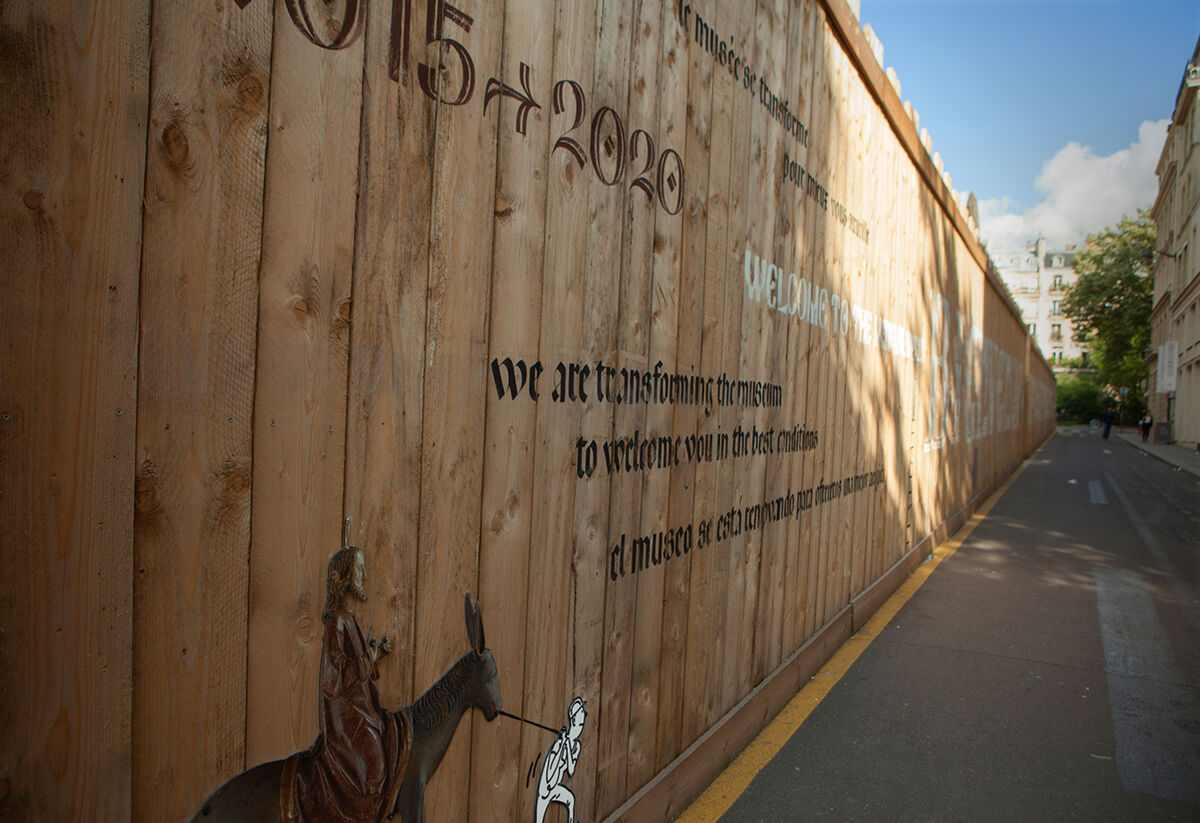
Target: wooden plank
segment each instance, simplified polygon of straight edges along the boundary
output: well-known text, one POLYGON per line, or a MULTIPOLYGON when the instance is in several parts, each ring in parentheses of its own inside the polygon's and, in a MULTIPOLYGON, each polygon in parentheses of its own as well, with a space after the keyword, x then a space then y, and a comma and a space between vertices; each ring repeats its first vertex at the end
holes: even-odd
POLYGON ((933 409, 933 403, 940 403, 941 382, 945 368, 939 364, 941 356, 941 290, 937 286, 939 268, 937 226, 932 217, 933 205, 931 195, 918 188, 917 198, 924 225, 920 227, 929 233, 927 242, 917 245, 923 251, 918 264, 920 293, 926 297, 921 306, 922 326, 927 344, 927 355, 918 393, 919 410, 916 428, 916 459, 914 463, 914 544, 932 533, 933 521, 934 491, 930 484, 931 462, 939 456, 932 450, 935 445, 940 445, 942 419, 933 409))
POLYGON ((935 462, 944 458, 941 453, 945 425, 943 379, 945 375, 943 344, 942 293, 940 274, 942 267, 938 224, 933 216, 935 207, 932 196, 925 190, 919 188, 917 196, 925 230, 929 233, 928 242, 916 245, 923 252, 918 261, 920 292, 926 298, 920 306, 923 334, 927 342, 927 354, 918 389, 919 405, 914 467, 914 544, 932 533, 935 523, 937 487, 933 477, 935 462))
MULTIPOLYGON (((893 357, 885 365, 885 396, 892 399, 885 411, 884 444, 877 463, 884 471, 884 482, 876 493, 880 513, 877 542, 870 556, 868 580, 878 580, 893 558, 900 557, 906 548, 903 527, 907 517, 906 500, 909 471, 907 435, 911 404, 911 377, 915 362, 910 352, 906 357, 893 357)), ((904 265, 902 247, 898 245, 902 236, 902 212, 896 209, 886 210, 883 204, 904 202, 901 184, 901 158, 894 145, 887 152, 887 180, 880 183, 872 225, 871 237, 883 266, 885 282, 891 284, 895 298, 892 306, 888 307, 891 319, 909 332, 913 331, 911 316, 911 275, 904 265)))
MULTIPOLYGON (((487 364, 496 175, 495 170, 499 118, 483 117, 479 99, 467 94, 467 59, 477 74, 474 95, 485 95, 486 81, 500 68, 501 26, 481 8, 479 25, 454 25, 458 17, 436 2, 426 12, 446 15, 435 23, 447 40, 417 51, 429 65, 444 67, 430 87, 439 98, 433 166, 426 328, 420 523, 416 625, 415 691, 424 692, 468 649, 461 616, 463 592, 478 591, 485 414, 484 399, 490 377, 487 364), (448 45, 446 41, 461 43, 462 52, 448 45)), ((467 818, 470 752, 475 713, 465 716, 433 779, 428 783, 425 807, 429 819, 458 820, 467 818)))
MULTIPOLYGON (((569 784, 576 798, 576 817, 593 820, 598 764, 604 601, 607 566, 608 485, 603 476, 580 477, 576 444, 580 438, 600 440, 612 435, 612 407, 593 390, 585 403, 539 404, 534 479, 534 509, 529 576, 530 607, 526 614, 525 706, 533 720, 561 727, 571 700, 582 696, 587 714, 577 769, 569 784)), ((542 307, 539 347, 551 370, 559 360, 595 365, 611 353, 606 339, 613 326, 611 301, 599 299, 612 285, 602 264, 611 245, 610 231, 620 232, 614 192, 593 179, 586 161, 576 159, 566 147, 548 147, 544 266, 542 272, 542 307)), ((568 138, 590 148, 586 127, 573 128, 577 115, 589 124, 588 113, 597 107, 593 83, 596 42, 597 8, 594 0, 581 4, 560 0, 555 6, 552 81, 561 91, 561 105, 548 108, 550 139, 568 138), (571 83, 577 84, 584 99, 576 98, 571 83)), ((520 763, 523 773, 539 762, 551 743, 543 731, 523 730, 520 763)), ((511 819, 523 820, 535 817, 536 773, 511 819)))
MULTIPOLYGON (((938 463, 948 464, 955 456, 951 441, 956 429, 953 424, 953 385, 950 379, 955 351, 951 337, 955 296, 948 288, 949 263, 946 257, 944 227, 939 215, 933 211, 932 224, 934 253, 930 273, 931 285, 926 293, 934 296, 930 310, 932 347, 936 353, 934 366, 930 375, 933 387, 929 402, 929 430, 933 448, 926 456, 923 469, 927 498, 925 534, 937 535, 946 513, 953 510, 951 491, 945 488, 940 480, 938 463)), ((932 210, 937 207, 932 195, 926 194, 932 210)), ((933 543, 940 542, 940 534, 933 543)))
MULTIPOLYGON (((878 493, 878 504, 883 510, 877 544, 871 556, 869 579, 878 579, 885 571, 891 558, 899 556, 905 549, 903 526, 907 516, 905 499, 908 474, 907 456, 908 412, 911 408, 911 388, 909 379, 916 365, 911 353, 907 357, 893 358, 885 365, 887 392, 892 401, 886 411, 885 446, 879 457, 879 465, 884 471, 884 482, 878 493)), ((894 285, 896 297, 889 313, 891 319, 909 332, 914 332, 911 314, 912 293, 910 272, 904 263, 900 242, 903 230, 901 213, 895 210, 885 211, 883 203, 904 203, 902 183, 902 160, 893 145, 888 151, 888 180, 880 184, 871 237, 883 262, 886 282, 894 285)))
MULTIPOLYGON (((733 547, 729 533, 718 538, 721 518, 732 510, 734 499, 730 437, 737 420, 736 410, 722 396, 720 380, 737 364, 743 287, 731 262, 744 253, 736 241, 734 202, 740 203, 744 164, 738 151, 745 141, 745 119, 737 116, 745 110, 738 107, 738 83, 716 83, 713 92, 714 141, 710 163, 710 219, 707 242, 706 282, 706 316, 714 319, 711 347, 706 343, 706 359, 711 359, 711 373, 717 375, 715 421, 718 463, 712 485, 712 533, 707 566, 697 564, 702 584, 707 587, 708 629, 707 669, 696 673, 704 688, 697 706, 695 735, 710 727, 723 713, 724 675, 728 650, 733 643, 728 634, 728 599, 732 590, 728 573, 733 547)), ((719 5, 707 23, 717 31, 735 31, 737 47, 744 49, 749 18, 745 12, 719 5)), ((697 11, 695 34, 698 44, 702 42, 701 22, 697 11)), ((693 623, 693 632, 705 625, 693 623)), ((699 577, 693 572, 693 586, 699 577)))
MULTIPOLYGON (((319 730, 317 714, 325 576, 329 556, 341 545, 342 525, 351 283, 355 213, 364 50, 361 37, 344 49, 320 49, 301 34, 284 5, 276 7, 271 73, 270 140, 265 185, 254 430, 255 483, 251 547, 247 679, 246 757, 248 765, 274 759, 311 745, 319 730)), ((335 30, 335 6, 321 5, 308 9, 321 32, 335 30)))
MULTIPOLYGON (((822 442, 813 457, 808 487, 815 489, 828 479, 831 468, 831 454, 836 443, 838 418, 832 402, 835 388, 829 319, 826 315, 824 324, 811 333, 809 358, 816 366, 815 379, 810 379, 807 407, 814 409, 813 420, 822 442)), ((811 47, 814 64, 812 99, 814 129, 820 129, 810 141, 806 172, 820 179, 828 179, 827 170, 830 145, 826 127, 832 107, 832 93, 829 82, 828 53, 831 44, 827 21, 819 14, 811 47)), ((813 509, 802 538, 808 544, 809 560, 806 580, 805 627, 802 637, 808 637, 823 624, 825 605, 823 579, 827 573, 830 527, 829 504, 817 502, 815 491, 813 509)), ((833 284, 829 274, 828 227, 825 212, 813 202, 808 205, 811 223, 812 251, 810 282, 813 290, 830 289, 833 284)), ((815 375, 810 364, 810 376, 815 375)))
POLYGON ((415 52, 405 61, 404 45, 416 43, 394 28, 393 8, 383 3, 368 4, 364 48, 363 113, 360 142, 360 185, 357 209, 347 421, 345 512, 351 519, 350 542, 363 547, 370 560, 370 615, 364 615, 367 625, 394 638, 393 653, 383 661, 379 686, 384 704, 392 708, 411 702, 420 691, 414 683, 416 663, 416 616, 422 468, 423 397, 432 184, 436 105, 419 87, 415 52), (392 56, 398 61, 392 74, 392 56))
MULTIPOLYGON (((948 401, 946 418, 948 435, 943 454, 944 466, 938 467, 936 476, 941 494, 939 501, 940 522, 944 524, 949 513, 963 509, 970 494, 968 478, 959 461, 964 459, 967 451, 963 432, 963 396, 964 384, 961 378, 964 358, 960 324, 965 307, 964 287, 952 227, 939 215, 943 248, 942 290, 949 303, 949 313, 945 319, 944 333, 947 338, 948 401)), ((945 537, 953 533, 952 527, 945 537)))
MULTIPOLYGON (((787 521, 760 522, 749 540, 758 546, 759 558, 756 611, 752 626, 752 656, 750 660, 750 684, 758 683, 770 673, 781 661, 783 596, 787 521)), ((756 175, 758 179, 755 250, 773 265, 781 266, 782 283, 786 283, 791 251, 784 180, 779 171, 786 151, 795 147, 792 136, 780 128, 780 124, 761 109, 755 114, 765 121, 762 150, 758 153, 756 175)), ((798 332, 790 317, 772 309, 768 295, 753 307, 760 320, 760 344, 759 365, 748 377, 782 386, 783 403, 758 409, 755 416, 759 433, 776 432, 788 426, 792 413, 794 366, 789 356, 791 335, 798 332)), ((765 54, 771 56, 761 64, 772 93, 791 106, 795 103, 788 86, 790 63, 797 57, 787 43, 790 2, 768 2, 760 9, 756 23, 765 54)), ((775 452, 776 436, 769 436, 769 453, 758 458, 761 487, 746 504, 754 507, 787 494, 789 459, 775 452)))
MULTIPOLYGON (((685 173, 679 231, 679 309, 677 319, 677 373, 705 379, 709 374, 705 361, 706 304, 705 299, 706 228, 710 149, 712 63, 698 50, 689 47, 689 30, 673 8, 666 5, 662 22, 663 95, 660 104, 660 153, 672 147, 681 155, 685 173)), ((711 638, 690 636, 691 576, 701 551, 696 544, 699 521, 711 516, 710 475, 711 461, 704 463, 697 457, 671 470, 668 523, 673 527, 692 526, 692 548, 687 558, 674 560, 665 571, 654 773, 662 771, 686 746, 684 727, 685 695, 689 681, 688 650, 695 639, 707 644, 711 638)), ((700 395, 690 403, 677 403, 672 411, 672 436, 685 438, 706 434, 713 410, 700 395)))
POLYGON ((974 492, 971 479, 972 465, 967 416, 970 386, 967 373, 969 369, 969 342, 972 295, 970 280, 970 269, 964 264, 957 237, 946 220, 945 235, 948 279, 955 297, 951 304, 954 313, 951 328, 952 365, 951 372, 951 417, 953 428, 951 455, 951 471, 945 473, 942 479, 952 491, 950 507, 957 510, 967 507, 974 492))
MULTIPOLYGON (((786 657, 803 644, 807 593, 808 558, 811 547, 811 513, 798 502, 796 513, 788 523, 782 615, 781 653, 786 657)), ((805 3, 789 15, 789 43, 793 43, 787 88, 794 90, 796 113, 806 126, 813 126, 812 86, 815 70, 811 49, 819 17, 815 4, 805 3)), ((814 337, 821 330, 808 322, 805 311, 801 310, 791 321, 797 326, 792 335, 789 353, 793 364, 794 398, 792 424, 812 431, 815 399, 809 386, 819 374, 819 366, 811 355, 814 337)), ((795 272, 797 279, 796 289, 805 281, 811 282, 813 250, 811 202, 805 194, 804 179, 793 172, 786 190, 794 236, 791 245, 789 274, 795 272)), ((789 461, 791 489, 799 495, 812 484, 814 453, 810 450, 794 452, 789 461)), ((794 146, 788 154, 789 169, 799 169, 806 165, 810 149, 794 146)), ((804 299, 801 291, 796 304, 804 299)))
MULTIPOLYGON (((852 471, 857 432, 853 422, 855 413, 851 399, 860 374, 857 346, 846 332, 844 319, 847 314, 844 304, 848 295, 852 274, 849 245, 831 207, 823 211, 830 255, 828 261, 831 290, 839 299, 831 304, 831 344, 834 388, 832 392, 831 431, 835 437, 830 462, 827 466, 826 481, 842 487, 842 482, 852 471)), ((824 177, 827 187, 836 186, 835 191, 847 186, 853 162, 848 153, 853 113, 850 103, 850 69, 847 59, 834 41, 826 50, 830 64, 830 80, 832 103, 826 137, 832 147, 824 177)), ((823 622, 827 621, 848 602, 851 530, 854 500, 842 490, 829 505, 828 563, 825 576, 823 622)))
MULTIPOLYGON (((844 482, 866 473, 874 458, 879 424, 877 365, 886 354, 875 343, 867 342, 860 336, 851 311, 846 313, 849 320, 848 349, 847 413, 854 422, 847 429, 844 482)), ((845 208, 861 216, 873 193, 871 183, 883 175, 869 174, 866 169, 879 163, 882 152, 872 153, 868 105, 873 109, 873 103, 850 69, 846 77, 848 118, 846 139, 841 141, 846 151, 845 167, 837 179, 837 198, 845 208)), ((844 490, 845 532, 848 539, 839 602, 846 603, 864 586, 871 514, 870 495, 852 486, 844 490)), ((881 317, 874 296, 886 292, 872 291, 869 284, 878 268, 874 266, 867 247, 851 232, 841 216, 830 211, 838 238, 845 250, 845 283, 842 294, 852 307, 859 306, 881 317)))
MULTIPOLYGON (((807 167, 823 148, 824 140, 815 129, 820 115, 817 81, 820 70, 817 36, 824 23, 819 9, 814 5, 809 7, 802 37, 803 49, 807 56, 802 83, 805 90, 806 122, 810 127, 809 142, 803 155, 798 155, 795 199, 798 211, 797 222, 804 236, 804 248, 797 253, 796 262, 798 279, 809 284, 810 292, 806 297, 801 291, 801 300, 809 302, 820 282, 815 267, 818 240, 816 216, 812 201, 805 194, 805 177, 798 172, 801 167, 807 167)), ((817 432, 818 448, 804 455, 795 468, 795 487, 805 491, 815 486, 828 432, 823 430, 822 399, 817 388, 822 384, 823 364, 818 350, 824 333, 806 308, 801 315, 808 334, 800 340, 800 355, 806 363, 806 375, 803 387, 804 426, 817 432)), ((798 648, 812 632, 810 612, 813 608, 811 579, 818 550, 816 540, 817 511, 810 507, 799 511, 793 531, 795 544, 790 578, 792 585, 789 601, 794 612, 786 645, 790 648, 798 648)))
MULTIPOLYGON (((734 129, 732 110, 737 84, 714 71, 710 71, 709 160, 706 185, 697 181, 697 201, 688 205, 689 212, 704 208, 704 320, 700 352, 700 373, 716 380, 724 367, 726 320, 732 316, 729 287, 736 285, 727 283, 729 212, 731 193, 730 159, 734 129)), ((685 656, 687 676, 683 693, 682 742, 690 745, 720 716, 717 706, 723 661, 727 551, 728 543, 715 541, 715 535, 706 547, 698 544, 690 563, 687 646, 685 656)), ((727 510, 729 457, 721 455, 722 437, 729 437, 731 413, 718 402, 714 383, 714 404, 699 431, 714 438, 714 463, 697 466, 695 521, 713 520, 727 510)), ((698 10, 695 17, 688 18, 688 55, 694 66, 711 67, 711 57, 696 38, 701 25, 712 26, 714 19, 701 20, 698 10)), ((715 8, 717 30, 726 32, 737 21, 726 5, 715 8)))
MULTIPOLYGON (((763 119, 753 97, 734 89, 731 112, 734 127, 729 155, 729 214, 727 242, 723 260, 727 308, 721 373, 736 384, 738 378, 752 379, 748 369, 752 349, 757 352, 757 323, 745 297, 744 254, 751 237, 752 178, 751 151, 760 144, 763 119)), ((736 532, 720 547, 726 558, 724 594, 725 616, 716 697, 710 723, 726 713, 747 689, 753 645, 751 634, 757 591, 758 556, 738 515, 736 532)), ((731 448, 718 497, 718 513, 723 514, 743 509, 755 495, 749 457, 737 457, 731 448)), ((737 52, 747 56, 749 65, 763 65, 767 58, 757 42, 755 20, 757 4, 745 3, 726 21, 719 15, 720 31, 731 31, 737 52)), ((736 430, 750 428, 754 420, 736 404, 736 395, 721 409, 725 432, 732 439, 736 430)), ((756 487, 761 489, 761 474, 756 487)))
MULTIPOLYGON (((542 476, 536 464, 538 421, 569 410, 552 403, 553 364, 540 379, 540 401, 527 392, 517 397, 493 390, 493 374, 488 376, 479 570, 479 589, 489 644, 496 660, 506 709, 546 723, 561 722, 559 707, 551 714, 545 704, 561 702, 568 621, 566 561, 560 542, 538 528, 538 540, 531 541, 537 509, 534 479, 542 476)), ((552 292, 543 317, 543 279, 545 254, 550 108, 530 109, 525 120, 519 102, 498 97, 487 103, 488 117, 496 117, 498 129, 488 364, 515 361, 530 365, 539 362, 539 337, 559 313, 552 292)), ((508 810, 507 819, 522 819, 518 804, 534 795, 523 784, 528 768, 522 757, 522 738, 532 739, 537 747, 547 747, 547 733, 506 720, 474 736, 471 759, 470 819, 487 819, 494 811, 508 810)), ((511 0, 504 7, 499 79, 513 89, 527 89, 545 101, 553 59, 553 27, 526 24, 538 14, 536 3, 511 0)), ((570 505, 550 514, 559 535, 569 532, 570 505)), ((573 445, 563 432, 559 450, 573 445)), ((565 460, 553 465, 561 479, 565 460)))
POLYGON ((902 163, 905 198, 908 207, 902 227, 902 237, 907 254, 902 258, 906 264, 910 294, 908 302, 910 327, 921 339, 919 356, 915 357, 909 377, 911 384, 908 394, 910 405, 904 422, 907 433, 906 467, 908 476, 906 486, 905 546, 914 547, 918 541, 915 527, 918 515, 916 504, 916 475, 919 457, 922 452, 919 416, 919 410, 923 408, 922 397, 927 396, 926 377, 932 352, 930 340, 925 293, 923 289, 923 257, 925 245, 916 241, 920 219, 919 196, 915 183, 915 171, 908 165, 902 163))
MULTIPOLYGON (((610 580, 605 591, 604 624, 605 639, 600 696, 602 704, 597 724, 600 740, 595 808, 596 815, 606 814, 627 796, 633 667, 638 578, 634 576, 610 580)), ((620 250, 600 256, 611 269, 607 293, 589 293, 588 298, 614 301, 613 330, 606 335, 612 346, 604 362, 640 372, 646 368, 649 349, 649 305, 652 281, 653 223, 634 214, 634 200, 626 195, 623 187, 614 185, 613 206, 620 214, 620 250)), ((634 79, 642 66, 647 73, 657 67, 657 52, 650 49, 639 21, 644 2, 617 9, 605 2, 598 12, 601 38, 611 31, 611 39, 598 44, 596 55, 594 111, 606 104, 615 111, 641 111, 643 88, 637 88, 634 79)), ((608 545, 616 546, 625 534, 627 541, 641 535, 643 477, 641 472, 615 471, 608 476, 609 498, 608 545)), ((624 439, 645 428, 646 405, 627 395, 613 410, 610 437, 624 439)), ((605 121, 593 120, 592 156, 597 160, 598 139, 616 139, 611 119, 605 121), (605 130, 596 130, 601 121, 605 130)))
MULTIPOLYGON (((676 372, 680 307, 679 232, 682 220, 663 211, 652 198, 625 181, 630 230, 640 235, 644 250, 632 265, 643 267, 647 276, 640 304, 622 305, 622 313, 645 331, 645 359, 639 365, 647 371, 676 372)), ((634 606, 627 763, 625 798, 647 783, 657 770, 655 754, 658 720, 665 585, 668 568, 659 562, 639 573, 628 585, 637 586, 634 606)), ((663 149, 672 142, 665 119, 670 113, 660 114, 660 98, 666 95, 665 108, 674 113, 672 78, 664 76, 667 71, 662 50, 664 40, 663 19, 671 10, 650 0, 639 3, 633 25, 628 124, 629 134, 638 128, 652 132, 663 149)), ((670 499, 672 466, 644 470, 638 479, 641 513, 634 536, 661 534, 679 526, 671 518, 670 499)), ((634 413, 641 421, 640 429, 647 439, 672 434, 673 408, 655 397, 634 413)), ((629 177, 642 170, 642 162, 630 163, 629 177)), ((638 145, 643 157, 649 155, 643 140, 638 145)))
MULTIPOLYGON (((831 294, 830 318, 832 366, 832 419, 837 422, 830 427, 833 438, 830 460, 827 464, 826 482, 840 484, 849 471, 857 433, 853 423, 855 415, 851 399, 855 384, 860 378, 854 345, 843 327, 843 307, 853 275, 848 258, 849 251, 831 206, 821 214, 825 222, 828 253, 827 263, 831 294)), ((825 185, 837 191, 845 187, 851 159, 848 155, 852 114, 849 103, 846 59, 839 49, 831 47, 827 49, 832 103, 825 134, 831 148, 823 178, 825 185)), ((843 607, 842 589, 848 574, 848 560, 853 500, 846 494, 837 494, 829 504, 828 562, 824 582, 825 605, 822 620, 826 621, 843 607)))
MULTIPOLYGON (((896 478, 888 473, 887 460, 897 449, 894 417, 903 401, 896 379, 898 368, 906 362, 902 339, 893 341, 896 347, 889 351, 882 345, 875 347, 869 364, 872 372, 869 413, 862 423, 861 439, 864 444, 862 472, 884 471, 882 483, 859 491, 867 511, 861 553, 862 575, 856 586, 852 586, 851 595, 856 596, 884 572, 882 559, 886 532, 894 516, 886 507, 887 485, 896 478)), ((891 146, 884 146, 878 155, 876 170, 872 173, 869 169, 860 190, 857 215, 867 221, 874 238, 863 241, 850 234, 853 242, 861 242, 867 262, 863 300, 885 323, 894 323, 903 330, 907 325, 900 316, 901 280, 890 258, 891 249, 880 243, 879 229, 892 219, 884 204, 897 175, 891 146)), ((872 135, 880 133, 886 126, 872 100, 867 97, 863 139, 867 156, 871 156, 872 135)), ((895 230, 885 229, 888 237, 895 237, 895 230)))
POLYGON ((923 312, 924 295, 920 291, 918 252, 915 248, 915 228, 918 218, 918 209, 911 165, 900 158, 897 163, 895 194, 902 210, 898 211, 892 255, 899 269, 903 284, 902 315, 907 327, 914 335, 914 357, 904 368, 902 376, 903 398, 901 418, 898 422, 902 451, 892 458, 899 475, 899 497, 893 497, 900 512, 896 542, 907 550, 914 546, 913 525, 916 513, 914 506, 914 474, 920 449, 917 427, 918 394, 921 390, 923 374, 927 368, 929 356, 929 340, 923 312))
MULTIPOLYGON (((860 440, 863 445, 859 471, 872 472, 884 465, 886 456, 892 449, 890 420, 899 400, 893 380, 895 365, 904 362, 899 351, 886 351, 882 345, 867 351, 867 367, 870 372, 866 419, 860 422, 860 440)), ((883 486, 874 486, 857 492, 866 511, 858 560, 859 577, 852 581, 851 596, 855 596, 866 588, 883 570, 878 569, 876 559, 881 550, 885 514, 882 503, 883 486)), ((860 243, 866 260, 861 300, 885 322, 897 322, 895 303, 896 297, 886 286, 895 282, 888 258, 878 243, 864 242, 847 231, 849 241, 860 243)), ((882 146, 872 170, 868 169, 859 187, 858 201, 850 207, 877 232, 885 219, 880 205, 894 178, 890 152, 882 146)), ((865 155, 871 157, 871 136, 881 132, 882 122, 874 102, 867 98, 864 107, 864 122, 861 139, 866 146, 865 155)))
POLYGON ((920 450, 918 430, 918 394, 923 385, 921 376, 927 369, 929 354, 928 324, 924 320, 924 294, 920 289, 920 270, 915 227, 919 219, 918 199, 914 182, 915 172, 902 158, 898 161, 899 201, 902 207, 896 243, 900 244, 895 256, 902 267, 907 298, 904 302, 908 327, 919 340, 914 345, 918 347, 906 375, 903 418, 900 423, 903 435, 904 450, 896 459, 902 469, 902 487, 903 493, 900 541, 906 550, 916 546, 914 527, 916 516, 914 504, 914 475, 920 450))
POLYGON ((227 7, 200 13, 160 4, 153 16, 154 51, 142 267, 137 477, 133 751, 135 820, 181 819, 193 813, 205 795, 245 766, 247 604, 258 273, 260 260, 272 25, 269 9, 227 7))
MULTIPOLYGON (((740 608, 736 633, 741 659, 735 664, 739 675, 736 687, 726 698, 736 700, 766 675, 767 646, 773 641, 765 627, 769 596, 766 573, 776 577, 774 544, 767 541, 766 530, 750 518, 768 494, 768 477, 774 477, 772 456, 750 448, 750 454, 731 464, 741 496, 737 502, 745 518, 741 555, 745 565, 742 596, 734 598, 740 608)), ((761 91, 748 99, 753 105, 749 113, 750 126, 746 173, 743 247, 772 261, 780 259, 783 246, 777 236, 778 195, 782 180, 774 173, 782 139, 776 121, 761 107, 761 91)), ((786 346, 787 332, 768 309, 764 300, 745 299, 743 306, 741 358, 736 373, 739 379, 786 384, 784 365, 775 363, 774 350, 786 346)), ((786 29, 784 5, 773 0, 759 0, 752 24, 752 62, 760 67, 764 81, 777 90, 786 72, 786 48, 782 41, 786 29)), ((740 410, 739 421, 750 438, 760 437, 760 448, 765 448, 765 434, 778 412, 763 405, 752 404, 740 410)), ((738 268, 745 283, 744 264, 738 268)))
MULTIPOLYGON (((863 363, 858 422, 858 452, 855 467, 855 476, 871 472, 879 465, 886 440, 886 416, 892 406, 885 375, 887 368, 898 356, 877 343, 872 345, 858 344, 863 363)), ((881 185, 890 168, 886 147, 872 152, 872 136, 881 132, 877 109, 866 90, 856 86, 854 93, 857 111, 855 134, 856 162, 868 166, 857 173, 854 187, 845 204, 850 212, 866 219, 879 201, 881 185)), ((878 543, 878 486, 854 491, 855 519, 855 535, 848 597, 853 598, 873 580, 873 559, 878 543)), ((841 228, 846 242, 856 249, 859 256, 857 288, 852 300, 885 320, 891 321, 891 298, 883 280, 886 264, 874 248, 853 234, 845 223, 841 228)))
POLYGON ((5 138, 0 152, 1 246, 5 267, 0 336, 0 551, 6 571, 0 589, 0 661, 5 673, 0 689, 0 772, 4 786, 0 816, 17 820, 128 819, 131 811, 132 520, 136 414, 137 302, 148 82, 149 3, 124 1, 101 9, 25 4, 0 10, 5 104, 0 122, 5 138))
MULTIPOLYGON (((832 304, 821 307, 824 326, 817 344, 821 364, 817 385, 821 404, 821 430, 825 435, 815 476, 814 488, 829 482, 835 473, 840 444, 838 362, 832 304)), ((829 181, 829 170, 836 159, 830 138, 828 122, 833 116, 835 107, 828 25, 818 26, 816 46, 818 69, 814 82, 814 98, 823 128, 819 140, 820 150, 810 157, 808 170, 817 181, 829 181)), ((836 530, 832 511, 834 506, 814 494, 815 518, 813 535, 816 549, 810 584, 812 589, 809 624, 810 632, 823 625, 827 612, 827 583, 833 563, 831 555, 835 550, 836 530)), ((830 301, 838 283, 833 270, 836 258, 826 211, 815 204, 813 208, 815 227, 813 276, 814 288, 827 288, 830 301)))

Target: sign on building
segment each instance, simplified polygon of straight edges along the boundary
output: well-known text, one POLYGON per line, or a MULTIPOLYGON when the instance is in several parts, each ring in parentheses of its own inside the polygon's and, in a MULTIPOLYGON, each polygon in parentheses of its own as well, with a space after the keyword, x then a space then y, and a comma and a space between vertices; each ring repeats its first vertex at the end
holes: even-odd
POLYGON ((1178 341, 1168 341, 1159 347, 1157 377, 1157 393, 1169 393, 1176 391, 1176 375, 1178 368, 1178 341))

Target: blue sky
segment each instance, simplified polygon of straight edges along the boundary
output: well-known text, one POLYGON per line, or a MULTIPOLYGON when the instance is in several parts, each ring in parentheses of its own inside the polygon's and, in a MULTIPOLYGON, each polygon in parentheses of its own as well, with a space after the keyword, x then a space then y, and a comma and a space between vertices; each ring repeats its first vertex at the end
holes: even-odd
POLYGON ((873 27, 884 46, 884 65, 896 68, 904 100, 912 100, 958 191, 974 191, 981 202, 983 232, 994 255, 1045 234, 1052 243, 1081 242, 1086 234, 1116 222, 1122 213, 1151 205, 1156 188, 1155 167, 1181 78, 1200 34, 1200 0, 861 0, 861 21, 873 27))

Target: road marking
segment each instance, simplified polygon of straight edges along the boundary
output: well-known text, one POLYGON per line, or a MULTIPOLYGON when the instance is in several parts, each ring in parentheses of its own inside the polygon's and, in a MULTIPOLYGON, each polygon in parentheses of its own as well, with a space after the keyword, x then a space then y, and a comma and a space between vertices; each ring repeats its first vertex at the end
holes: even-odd
POLYGON ((1200 607, 1194 594, 1176 571, 1168 556, 1151 532, 1138 512, 1111 474, 1106 472, 1105 476, 1119 502, 1158 566, 1166 578, 1173 594, 1195 628, 1200 631, 1200 607))
POLYGON ((1095 480, 1090 480, 1088 483, 1089 502, 1094 505, 1108 505, 1108 501, 1102 486, 1100 482, 1095 480))
POLYGON ((815 677, 787 703, 775 718, 677 819, 674 823, 716 823, 745 791, 756 776, 776 755, 862 654, 943 561, 953 555, 1032 461, 1027 458, 1000 488, 992 494, 954 535, 935 549, 928 560, 920 565, 879 608, 858 633, 849 638, 820 669, 815 677))
POLYGON ((1127 789, 1168 799, 1200 804, 1200 783, 1194 777, 1200 773, 1200 730, 1194 720, 1200 713, 1195 693, 1178 670, 1142 578, 1134 572, 1095 567, 1097 601, 1116 742, 1116 764, 1123 784, 1127 789))

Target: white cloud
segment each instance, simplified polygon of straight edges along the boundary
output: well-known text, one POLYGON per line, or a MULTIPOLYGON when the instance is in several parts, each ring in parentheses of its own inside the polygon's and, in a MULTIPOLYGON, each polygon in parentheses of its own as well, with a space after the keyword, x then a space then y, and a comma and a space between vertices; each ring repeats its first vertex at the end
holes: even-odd
POLYGON ((980 201, 981 235, 993 257, 1001 253, 1023 251, 1027 244, 1043 235, 1051 247, 1083 242, 1087 235, 1117 223, 1123 215, 1133 216, 1138 208, 1150 208, 1157 194, 1156 168, 1164 143, 1169 120, 1144 121, 1139 128, 1138 139, 1127 148, 1106 156, 1098 156, 1091 147, 1072 142, 1063 147, 1044 165, 1035 187, 1046 196, 1041 203, 1020 213, 1014 211, 1014 203, 1008 198, 996 198, 980 201))

